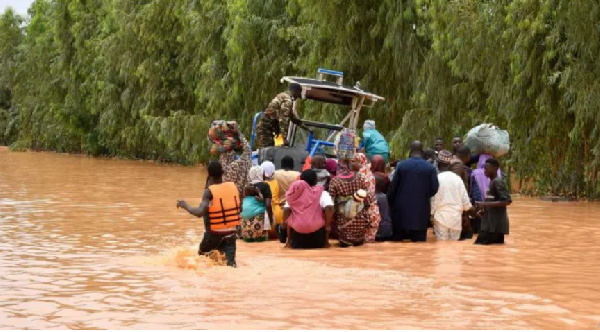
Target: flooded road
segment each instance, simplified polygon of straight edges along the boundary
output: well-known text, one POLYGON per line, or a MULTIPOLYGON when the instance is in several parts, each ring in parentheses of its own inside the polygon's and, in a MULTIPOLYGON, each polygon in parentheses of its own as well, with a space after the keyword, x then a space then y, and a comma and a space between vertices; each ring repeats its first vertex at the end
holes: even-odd
POLYGON ((112 160, 48 153, 15 153, 0 149, 0 328, 152 329, 245 328, 253 329, 326 328, 408 329, 413 328, 448 329, 474 328, 489 329, 505 328, 594 329, 600 322, 600 203, 550 203, 528 198, 517 198, 509 209, 511 233, 505 246, 483 247, 467 242, 436 242, 431 235, 424 244, 400 243, 372 244, 359 248, 296 251, 286 250, 277 242, 246 244, 238 241, 238 269, 219 266, 195 253, 203 232, 202 221, 174 208, 176 199, 183 198, 198 203, 206 176, 201 168, 154 164, 149 162, 112 160))

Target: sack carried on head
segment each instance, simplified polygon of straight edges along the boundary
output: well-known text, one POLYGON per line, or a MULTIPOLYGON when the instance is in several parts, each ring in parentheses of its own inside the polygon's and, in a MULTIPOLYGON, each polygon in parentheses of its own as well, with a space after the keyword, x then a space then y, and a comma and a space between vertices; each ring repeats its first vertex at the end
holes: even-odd
POLYGON ((482 124, 471 129, 468 133, 464 144, 469 147, 472 154, 481 154, 483 153, 492 155, 495 157, 499 157, 509 152, 510 146, 509 135, 507 131, 503 130, 492 124, 482 124))
POLYGON ((354 130, 348 129, 343 129, 336 137, 336 139, 334 143, 334 147, 336 155, 338 159, 352 159, 356 151, 357 146, 356 141, 356 134, 354 130))

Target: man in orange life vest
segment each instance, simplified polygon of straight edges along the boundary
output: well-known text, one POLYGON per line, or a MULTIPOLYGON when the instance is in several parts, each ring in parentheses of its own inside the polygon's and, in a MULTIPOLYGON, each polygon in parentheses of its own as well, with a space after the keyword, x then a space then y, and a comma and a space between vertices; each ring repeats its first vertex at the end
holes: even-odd
POLYGON ((236 228, 240 223, 240 217, 241 203, 238 189, 233 182, 223 182, 223 169, 221 163, 214 161, 209 163, 208 168, 208 176, 207 187, 204 191, 203 198, 200 206, 196 208, 187 206, 189 205, 183 200, 177 200, 177 208, 182 208, 198 218, 203 217, 206 230, 202 241, 199 247, 199 255, 207 255, 212 251, 216 249, 222 252, 226 255, 228 266, 236 267, 235 257, 236 251, 236 228))

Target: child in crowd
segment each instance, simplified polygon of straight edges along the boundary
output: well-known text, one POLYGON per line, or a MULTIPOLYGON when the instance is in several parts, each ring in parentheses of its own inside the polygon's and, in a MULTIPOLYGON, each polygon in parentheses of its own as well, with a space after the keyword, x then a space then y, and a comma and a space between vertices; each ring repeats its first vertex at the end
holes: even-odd
POLYGON ((364 201, 367 195, 367 190, 360 189, 354 193, 353 198, 347 200, 343 207, 343 212, 346 217, 351 218, 355 218, 364 208, 364 201))
POLYGON ((311 161, 311 165, 312 169, 316 172, 318 181, 317 185, 323 186, 327 191, 329 186, 330 174, 326 169, 326 158, 322 155, 315 155, 311 161))

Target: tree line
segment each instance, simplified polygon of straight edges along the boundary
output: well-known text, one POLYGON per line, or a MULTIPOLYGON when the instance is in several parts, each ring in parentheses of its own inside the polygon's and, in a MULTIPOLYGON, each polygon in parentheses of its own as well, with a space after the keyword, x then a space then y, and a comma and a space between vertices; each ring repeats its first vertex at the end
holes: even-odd
MULTIPOLYGON (((0 143, 17 150, 29 149, 148 159, 191 164, 209 159, 206 134, 211 119, 236 119, 249 134, 254 113, 264 107, 276 93, 286 88, 278 81, 284 75, 314 76, 319 66, 345 72, 346 83, 360 82, 362 87, 387 98, 363 115, 376 121, 380 130, 389 138, 395 157, 405 157, 407 142, 419 138, 429 145, 438 136, 464 135, 474 125, 491 122, 510 131, 512 152, 502 159, 504 168, 511 170, 511 180, 531 184, 525 187, 530 194, 555 194, 599 198, 600 125, 600 3, 579 0, 183 0, 35 0, 24 17, 9 9, 0 16, 0 143)), ((338 107, 309 102, 302 109, 308 118, 329 122, 342 114, 338 107)))

